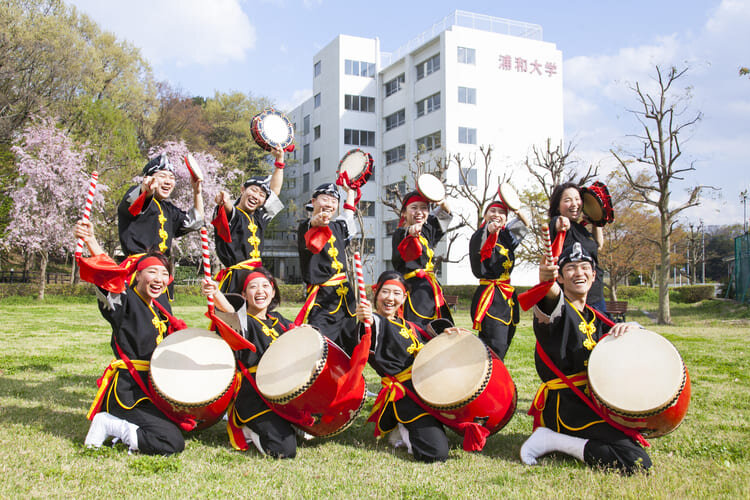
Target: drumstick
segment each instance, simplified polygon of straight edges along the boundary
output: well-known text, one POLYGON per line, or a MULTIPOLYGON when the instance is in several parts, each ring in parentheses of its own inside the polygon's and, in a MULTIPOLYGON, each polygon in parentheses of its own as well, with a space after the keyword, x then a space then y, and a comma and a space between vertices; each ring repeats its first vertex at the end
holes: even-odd
MULTIPOLYGON (((205 226, 200 228, 202 254, 204 274, 207 280, 211 279, 210 255, 209 252, 208 239, 207 230, 205 226)), ((207 301, 209 312, 213 313, 214 309, 214 305, 213 296, 207 296, 207 301)))
MULTIPOLYGON (((367 298, 365 289, 365 285, 363 275, 362 265, 360 257, 359 252, 354 252, 354 260, 360 298, 360 302, 365 301, 367 298)), ((365 326, 368 330, 370 326, 369 321, 365 321, 365 326)))
MULTIPOLYGON (((91 177, 83 213, 83 220, 90 220, 90 215, 97 184, 98 176, 98 171, 93 171, 91 177)), ((78 238, 75 254, 76 258, 80 257, 82 254, 84 243, 84 239, 78 238)))
POLYGON ((545 222, 541 227, 544 241, 545 249, 545 257, 548 264, 552 264, 554 257, 552 251, 552 246, 549 229, 549 225, 545 222))

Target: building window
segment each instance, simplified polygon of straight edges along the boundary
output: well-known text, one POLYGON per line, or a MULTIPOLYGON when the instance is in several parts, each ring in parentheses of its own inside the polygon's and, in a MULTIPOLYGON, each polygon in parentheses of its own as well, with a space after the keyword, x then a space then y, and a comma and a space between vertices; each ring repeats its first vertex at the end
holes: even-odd
POLYGON ((344 143, 348 145, 368 146, 373 147, 375 146, 375 132, 373 131, 358 130, 352 129, 344 129, 344 143))
POLYGON ((471 48, 462 47, 458 47, 458 53, 457 51, 458 59, 458 63, 470 64, 475 65, 475 49, 471 48))
POLYGON ((388 165, 401 161, 405 160, 405 145, 401 145, 397 147, 386 151, 385 152, 385 164, 388 165))
POLYGON ((283 185, 285 190, 292 190, 296 188, 296 181, 297 179, 293 177, 285 177, 283 185))
POLYGON ((440 69, 440 56, 441 55, 437 54, 422 62, 416 66, 417 74, 417 80, 420 80, 425 77, 440 69))
POLYGON ((347 59, 345 62, 345 74, 349 75, 366 77, 375 78, 375 64, 363 61, 356 61, 347 59))
POLYGON ((405 120, 405 111, 406 110, 402 109, 394 113, 385 117, 385 130, 388 131, 393 129, 404 124, 405 120))
POLYGON ((359 210, 362 216, 373 217, 375 216, 375 202, 371 201, 360 201, 359 206, 359 210))
POLYGON ((375 253, 375 239, 373 238, 365 238, 363 242, 363 244, 362 253, 366 255, 375 253))
POLYGON ((459 127, 459 133, 458 142, 464 144, 477 144, 476 130, 475 128, 459 127))
POLYGON ((459 182, 461 186, 465 186, 476 187, 477 185, 477 168, 461 168, 462 174, 460 177, 459 182))
POLYGON ((314 166, 314 172, 316 172, 320 171, 321 165, 321 163, 320 158, 317 158, 313 160, 314 166))
POLYGON ((303 191, 305 192, 309 192, 310 190, 310 174, 308 173, 304 173, 303 176, 303 191))
POLYGON ((308 163, 310 160, 310 145, 306 143, 303 147, 303 164, 308 163))
POLYGON ((394 220, 385 221, 385 232, 387 236, 392 235, 395 231, 398 226, 398 219, 394 219, 394 220))
POLYGON ((391 202, 395 201, 401 196, 405 195, 407 189, 405 181, 399 181, 399 182, 388 185, 384 187, 386 197, 386 201, 391 202))
POLYGON ((321 61, 318 61, 314 63, 314 77, 316 77, 320 75, 321 73, 321 61))
POLYGON ((375 98, 371 97, 345 94, 345 109, 353 111, 370 112, 375 112, 375 98))
POLYGON ((441 148, 441 131, 436 132, 423 137, 416 140, 417 149, 420 150, 429 151, 441 148))
POLYGON ((458 102, 461 103, 472 104, 476 104, 476 88, 458 87, 458 102))
POLYGON ((310 133, 310 115, 306 115, 303 119, 303 135, 306 135, 310 133))
POLYGON ((440 109, 440 93, 437 93, 422 100, 416 103, 417 109, 417 116, 420 117, 424 115, 440 109))
POLYGON ((316 140, 320 138, 321 136, 321 126, 319 125, 314 127, 313 132, 314 136, 314 140, 316 140))
POLYGON ((319 93, 314 96, 314 108, 316 108, 320 107, 321 103, 321 94, 319 93))
POLYGON ((401 90, 405 82, 405 75, 406 74, 402 73, 395 78, 389 81, 384 84, 385 98, 401 90))

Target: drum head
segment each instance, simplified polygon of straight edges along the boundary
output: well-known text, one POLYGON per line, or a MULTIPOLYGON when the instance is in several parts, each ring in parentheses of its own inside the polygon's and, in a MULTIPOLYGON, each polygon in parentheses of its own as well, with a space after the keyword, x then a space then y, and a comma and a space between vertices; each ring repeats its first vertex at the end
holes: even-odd
POLYGON ((517 211, 521 206, 521 202, 519 197, 517 193, 513 187, 508 183, 502 183, 498 189, 498 194, 502 200, 509 209, 513 211, 517 211))
POLYGON ((325 339, 314 326, 302 325, 286 332, 280 336, 270 345, 261 358, 256 373, 256 381, 259 391, 270 400, 281 400, 292 394, 301 390, 313 382, 326 360, 325 355, 327 345, 325 339))
POLYGON ((276 147, 285 148, 291 144, 294 137, 292 124, 284 114, 269 108, 253 119, 252 123, 252 127, 256 132, 254 137, 260 146, 269 151, 276 147))
POLYGON ((187 167, 192 177, 197 180, 203 180, 204 176, 203 171, 199 164, 192 155, 193 154, 188 154, 184 159, 187 167))
POLYGON ((157 346, 152 355, 150 366, 151 379, 156 390, 167 399, 186 406, 194 406, 210 403, 223 394, 232 382, 235 372, 235 359, 232 351, 225 341, 216 334, 207 330, 195 328, 188 328, 169 335, 157 346))
POLYGON ((442 182, 436 177, 430 174, 421 174, 417 180, 417 189, 421 195, 430 201, 435 202, 441 202, 445 197, 445 188, 442 182))
POLYGON ((470 331, 458 328, 458 333, 443 333, 426 343, 416 356, 412 370, 412 381, 417 394, 428 404, 437 408, 454 406, 470 399, 483 387, 491 373, 491 357, 484 343, 470 331))
POLYGON ((372 164, 372 158, 370 154, 359 149, 352 149, 345 154, 339 164, 338 173, 345 172, 350 182, 350 188, 354 184, 362 185, 369 179, 371 172, 370 168, 372 164))
POLYGON ((593 222, 601 221, 604 217, 604 210, 601 201, 595 195, 590 192, 584 192, 582 196, 583 200, 583 211, 589 218, 593 222))
POLYGON ((588 370, 590 389, 604 405, 624 414, 648 414, 656 412, 670 405, 679 394, 684 383, 685 371, 682 359, 676 348, 666 339, 657 333, 642 329, 631 330, 619 337, 607 336, 596 345, 590 356, 588 370))

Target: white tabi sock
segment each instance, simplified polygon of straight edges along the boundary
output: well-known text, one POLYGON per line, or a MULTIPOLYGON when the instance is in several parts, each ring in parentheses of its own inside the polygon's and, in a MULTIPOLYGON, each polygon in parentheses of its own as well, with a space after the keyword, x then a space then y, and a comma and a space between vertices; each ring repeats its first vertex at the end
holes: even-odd
POLYGON ((555 432, 545 427, 538 427, 524 443, 520 450, 520 457, 522 462, 527 465, 536 465, 538 457, 554 452, 561 452, 573 457, 581 461, 584 461, 584 448, 588 440, 555 432))
POLYGON ((409 454, 413 454, 412 446, 410 442, 409 435, 409 431, 403 424, 399 423, 398 428, 401 438, 401 439, 406 446, 409 454))

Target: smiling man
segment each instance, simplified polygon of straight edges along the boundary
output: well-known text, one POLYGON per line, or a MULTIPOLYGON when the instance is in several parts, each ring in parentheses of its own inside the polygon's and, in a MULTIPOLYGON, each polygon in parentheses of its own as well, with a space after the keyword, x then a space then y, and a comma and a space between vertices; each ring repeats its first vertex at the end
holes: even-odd
POLYGON ((226 270, 216 277, 221 283, 221 290, 226 293, 240 293, 244 279, 250 272, 262 266, 263 236, 266 226, 284 207, 278 196, 283 184, 284 152, 280 147, 271 151, 275 159, 275 169, 270 178, 260 177, 252 177, 244 183, 240 198, 233 202, 229 192, 223 191, 217 194, 215 200, 217 207, 214 220, 216 253, 226 270))
POLYGON ((587 295, 595 279, 594 259, 580 243, 576 242, 562 251, 559 260, 559 267, 553 263, 542 262, 539 269, 540 282, 556 280, 546 295, 534 308, 533 328, 538 343, 535 358, 536 370, 543 382, 534 399, 530 413, 534 416, 534 432, 520 449, 521 462, 534 466, 540 457, 552 452, 562 452, 595 467, 614 468, 626 474, 650 468, 651 460, 642 448, 621 431, 608 424, 583 401, 554 371, 562 372, 571 384, 577 387, 584 393, 588 392, 587 363, 592 350, 604 334, 619 336, 638 326, 633 323, 618 323, 609 329, 586 303, 587 295))
POLYGON ((346 249, 355 231, 353 215, 356 192, 346 187, 347 198, 344 204, 342 214, 334 219, 338 210, 340 196, 335 183, 319 185, 314 191, 312 197, 312 213, 310 219, 300 223, 297 234, 298 250, 303 278, 307 286, 307 299, 296 320, 297 324, 305 323, 315 326, 327 337, 350 353, 354 346, 351 342, 354 337, 356 326, 355 314, 356 302, 355 297, 347 278, 346 249))
POLYGON ((199 229, 203 223, 204 213, 202 195, 202 180, 192 179, 192 184, 194 207, 188 211, 181 210, 168 200, 175 186, 174 168, 169 161, 165 153, 151 159, 142 170, 143 179, 141 184, 130 188, 126 193, 118 208, 118 229, 122 250, 125 255, 141 254, 149 250, 156 250, 169 257, 173 239, 199 229))

